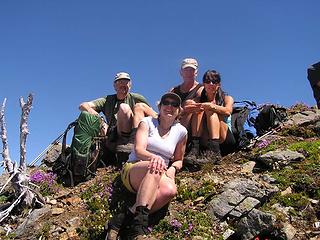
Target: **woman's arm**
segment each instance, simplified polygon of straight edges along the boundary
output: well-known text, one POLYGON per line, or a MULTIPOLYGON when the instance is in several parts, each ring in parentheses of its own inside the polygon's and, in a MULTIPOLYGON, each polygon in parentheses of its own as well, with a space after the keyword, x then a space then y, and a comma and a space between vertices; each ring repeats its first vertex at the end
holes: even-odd
POLYGON ((181 169, 183 164, 183 159, 186 147, 187 139, 187 135, 184 137, 177 143, 174 154, 173 162, 169 168, 168 169, 166 173, 168 177, 174 179, 176 172, 177 171, 181 169))
POLYGON ((225 105, 224 106, 220 106, 211 102, 208 102, 202 103, 201 107, 206 110, 215 112, 220 115, 227 116, 231 115, 233 110, 233 105, 234 101, 232 97, 228 95, 224 98, 225 105))

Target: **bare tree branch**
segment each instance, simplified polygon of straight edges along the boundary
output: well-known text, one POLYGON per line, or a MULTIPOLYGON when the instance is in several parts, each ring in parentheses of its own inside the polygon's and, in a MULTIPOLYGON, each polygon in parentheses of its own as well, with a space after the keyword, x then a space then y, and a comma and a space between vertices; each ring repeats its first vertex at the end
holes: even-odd
POLYGON ((20 166, 19 166, 24 173, 26 170, 27 165, 26 162, 26 140, 28 133, 29 135, 28 126, 28 119, 30 111, 32 106, 33 96, 32 94, 29 94, 27 101, 27 103, 25 103, 23 97, 20 98, 20 106, 22 110, 20 125, 20 166))
POLYGON ((11 160, 10 157, 8 143, 7 137, 7 133, 5 120, 4 111, 5 113, 6 98, 5 98, 2 105, 0 113, 0 117, 1 133, 1 137, 3 145, 3 150, 2 154, 3 160, 4 169, 11 174, 15 170, 14 165, 11 160))
POLYGON ((16 164, 11 161, 9 154, 9 150, 7 138, 6 123, 5 125, 4 111, 6 102, 5 98, 1 109, 0 114, 1 135, 3 146, 3 150, 2 155, 4 168, 9 172, 10 176, 8 180, 2 188, 0 192, 2 192, 5 186, 11 181, 17 198, 9 207, 0 213, 0 222, 7 218, 13 209, 18 205, 29 206, 34 207, 38 202, 41 206, 45 203, 41 195, 28 186, 31 186, 30 179, 27 175, 26 170, 26 139, 29 132, 27 126, 28 119, 32 104, 33 97, 32 94, 29 94, 28 99, 26 104, 21 96, 20 100, 20 104, 22 111, 20 125, 20 165, 17 169, 16 164))

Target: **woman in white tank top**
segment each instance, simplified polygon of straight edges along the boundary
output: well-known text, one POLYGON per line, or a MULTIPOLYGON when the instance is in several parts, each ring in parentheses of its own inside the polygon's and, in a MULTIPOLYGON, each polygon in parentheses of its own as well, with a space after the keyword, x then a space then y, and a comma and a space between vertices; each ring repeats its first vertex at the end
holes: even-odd
POLYGON ((121 175, 122 181, 128 190, 137 194, 136 200, 135 204, 124 213, 114 216, 110 221, 108 225, 108 233, 106 239, 116 239, 118 233, 122 226, 130 225, 129 235, 132 238, 142 235, 148 234, 148 218, 149 214, 158 210, 170 202, 177 192, 175 181, 175 175, 181 168, 187 140, 187 130, 177 120, 181 111, 181 99, 176 93, 167 93, 163 95, 159 104, 159 116, 157 119, 150 117, 144 118, 140 123, 136 134, 134 151, 130 154, 128 162, 124 166, 121 175))

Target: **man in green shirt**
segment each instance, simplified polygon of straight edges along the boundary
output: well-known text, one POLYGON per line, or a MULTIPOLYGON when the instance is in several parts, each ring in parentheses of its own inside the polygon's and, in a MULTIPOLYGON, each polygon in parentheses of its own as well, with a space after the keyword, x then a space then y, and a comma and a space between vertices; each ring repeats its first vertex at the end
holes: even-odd
POLYGON ((105 116, 107 121, 104 125, 104 130, 107 136, 111 138, 111 141, 116 141, 117 145, 116 151, 123 151, 123 146, 126 145, 124 148, 127 149, 132 147, 132 143, 128 148, 130 137, 138 126, 141 119, 146 116, 155 116, 156 112, 150 107, 146 99, 142 95, 135 93, 131 93, 130 91, 132 84, 131 79, 129 74, 125 72, 120 72, 116 74, 113 85, 116 93, 105 97, 99 98, 95 100, 81 103, 79 107, 80 111, 85 111, 98 116, 102 112, 105 116))

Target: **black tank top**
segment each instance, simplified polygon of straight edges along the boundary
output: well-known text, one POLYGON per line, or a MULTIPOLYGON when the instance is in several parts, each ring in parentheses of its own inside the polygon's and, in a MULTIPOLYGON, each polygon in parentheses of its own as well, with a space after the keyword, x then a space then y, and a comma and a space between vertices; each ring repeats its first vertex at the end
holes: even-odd
POLYGON ((176 93, 181 99, 183 103, 187 98, 192 98, 194 97, 196 92, 197 92, 201 85, 202 84, 199 84, 191 90, 185 93, 181 92, 180 85, 174 88, 173 88, 172 92, 176 93), (191 93, 194 92, 194 94, 191 93))

